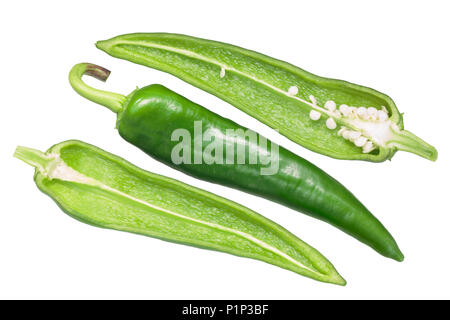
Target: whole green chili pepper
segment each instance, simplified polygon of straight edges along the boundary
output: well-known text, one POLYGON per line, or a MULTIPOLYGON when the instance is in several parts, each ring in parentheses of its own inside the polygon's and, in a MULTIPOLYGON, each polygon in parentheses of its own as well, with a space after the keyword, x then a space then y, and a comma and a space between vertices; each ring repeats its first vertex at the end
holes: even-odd
POLYGON ((50 148, 46 153, 26 147, 17 147, 15 156, 36 168, 34 178, 39 189, 53 199, 64 212, 76 219, 94 226, 135 233, 183 244, 220 251, 236 255, 260 260, 317 280, 341 285, 345 285, 345 281, 337 272, 330 262, 317 251, 280 226, 247 208, 229 200, 170 178, 147 172, 114 155, 86 143, 72 140, 60 143, 50 148))
POLYGON ((220 116, 160 85, 152 85, 136 90, 127 97, 89 87, 80 79, 84 73, 105 81, 109 74, 108 70, 92 64, 82 63, 73 67, 69 76, 70 83, 79 94, 110 109, 118 114, 116 127, 123 138, 141 149, 149 155, 170 166, 197 178, 239 189, 277 202, 327 222, 335 226, 371 247, 381 254, 399 261, 403 261, 403 256, 394 239, 381 223, 342 185, 323 171, 304 159, 230 120, 220 116), (188 146, 185 151, 192 151, 185 161, 174 162, 174 152, 180 144, 177 134, 181 128, 187 134, 188 146), (268 169, 269 164, 261 158, 267 157, 267 150, 278 150, 278 154, 272 159, 276 164, 276 171, 261 174, 263 169, 268 169), (199 138, 196 133, 195 123, 200 125, 203 136, 211 136, 212 143, 198 146, 199 138), (205 152, 221 139, 227 152, 205 152), (258 160, 253 164, 248 161, 238 161, 238 150, 245 150, 245 154, 258 160), (244 136, 231 136, 229 131, 246 133, 247 137, 253 136, 259 139, 248 139, 244 136), (234 151, 230 159, 229 149, 234 151), (266 148, 261 142, 266 142, 266 148))
POLYGON ((436 149, 408 131, 404 130, 402 117, 391 98, 372 89, 344 81, 319 77, 285 62, 248 50, 228 44, 183 35, 162 33, 138 33, 123 35, 97 42, 96 47, 113 56, 167 72, 226 101, 278 131, 293 141, 313 151, 338 159, 354 159, 380 162, 391 158, 398 149, 414 153, 430 160, 436 160, 437 154, 436 149))

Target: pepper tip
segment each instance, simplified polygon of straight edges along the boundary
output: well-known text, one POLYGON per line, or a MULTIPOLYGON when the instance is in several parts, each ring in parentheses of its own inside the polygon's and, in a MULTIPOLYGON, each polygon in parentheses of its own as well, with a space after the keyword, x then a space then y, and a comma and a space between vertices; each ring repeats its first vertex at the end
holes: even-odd
POLYGON ((399 262, 405 261, 404 260, 404 255, 400 252, 395 258, 394 256, 394 260, 398 261, 399 262))
POLYGON ((108 46, 107 44, 107 40, 100 40, 95 43, 95 46, 99 49, 103 51, 106 51, 108 46))

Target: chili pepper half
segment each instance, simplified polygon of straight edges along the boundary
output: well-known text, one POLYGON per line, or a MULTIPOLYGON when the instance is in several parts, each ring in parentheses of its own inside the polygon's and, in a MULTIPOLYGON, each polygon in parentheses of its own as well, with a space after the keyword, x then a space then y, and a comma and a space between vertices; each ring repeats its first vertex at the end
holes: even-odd
POLYGON ((224 198, 172 179, 145 171, 118 157, 96 147, 80 141, 70 140, 55 145, 46 152, 24 147, 18 147, 14 155, 18 158, 35 167, 34 181, 40 190, 51 197, 65 213, 78 220, 94 226, 130 232, 173 242, 219 251, 263 261, 317 280, 341 285, 345 285, 345 280, 339 275, 330 262, 317 251, 280 226, 245 207, 224 198))
POLYGON ((403 128, 403 119, 391 98, 375 90, 344 81, 319 77, 285 62, 229 44, 182 35, 165 33, 137 33, 123 35, 97 42, 96 47, 113 56, 167 72, 224 100, 278 131, 293 141, 313 151, 338 159, 354 159, 381 162, 391 158, 397 150, 409 151, 432 161, 437 159, 436 149, 418 137, 403 128))
POLYGON ((116 127, 123 138, 156 159, 174 168, 197 178, 242 190, 274 201, 329 223, 368 245, 384 256, 402 261, 403 256, 394 239, 381 223, 342 185, 323 171, 304 159, 230 120, 220 116, 160 85, 152 85, 136 90, 127 97, 114 93, 98 90, 87 85, 81 79, 83 74, 91 75, 101 80, 106 80, 110 71, 92 64, 82 63, 73 67, 69 76, 70 83, 79 94, 110 109, 118 114, 116 127), (238 162, 237 150, 245 150, 249 158, 261 159, 267 156, 267 150, 278 149, 276 173, 262 174, 262 169, 267 168, 267 161, 259 161, 255 164, 238 162), (188 147, 192 152, 185 161, 174 161, 174 152, 180 145, 179 137, 187 135, 188 147), (226 145, 225 149, 236 151, 231 162, 229 153, 207 152, 217 140, 222 140, 226 145), (198 147, 195 124, 201 124, 201 132, 215 142, 198 147), (230 129, 234 132, 246 132, 248 136, 258 136, 257 142, 242 136, 229 136, 230 129), (262 146, 261 141, 266 141, 266 147, 262 146), (202 158, 204 162, 195 161, 202 158))

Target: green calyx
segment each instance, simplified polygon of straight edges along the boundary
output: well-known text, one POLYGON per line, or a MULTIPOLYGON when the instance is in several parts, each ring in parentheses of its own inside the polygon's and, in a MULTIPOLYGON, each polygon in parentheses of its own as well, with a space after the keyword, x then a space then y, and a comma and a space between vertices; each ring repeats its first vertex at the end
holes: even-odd
POLYGON ((388 145, 396 150, 400 150, 408 152, 415 154, 432 161, 436 161, 438 156, 437 150, 432 146, 412 133, 406 130, 396 130, 392 130, 395 131, 392 138, 388 143, 388 145))
POLYGON ((116 113, 118 113, 122 110, 126 97, 120 94, 101 90, 91 87, 82 81, 82 75, 89 75, 101 81, 106 81, 109 76, 110 71, 100 66, 89 63, 79 63, 72 68, 69 74, 69 81, 74 90, 82 96, 94 102, 104 106, 116 113))
POLYGON ((41 172, 45 172, 50 163, 54 160, 49 156, 42 151, 22 146, 18 146, 14 153, 14 157, 15 157, 36 168, 41 172))

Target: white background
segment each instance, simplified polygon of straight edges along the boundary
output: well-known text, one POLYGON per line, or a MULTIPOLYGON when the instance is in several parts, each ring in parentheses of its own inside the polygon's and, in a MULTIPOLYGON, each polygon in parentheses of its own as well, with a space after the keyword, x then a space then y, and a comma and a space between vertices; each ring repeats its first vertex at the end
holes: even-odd
POLYGON ((450 66, 449 17, 450 5, 447 1, 227 1, 127 1, 4 1, 0 6, 1 121, 0 130, 1 153, 0 208, 0 298, 162 298, 206 299, 420 298, 449 298, 450 242, 449 182, 450 66), (404 114, 405 127, 435 146, 440 153, 436 163, 400 151, 392 160, 380 164, 335 160, 306 150, 224 102, 167 74, 113 58, 95 48, 94 42, 129 32, 174 32, 227 42, 264 53, 290 62, 318 75, 343 79, 374 88, 391 96, 404 114), (107 109, 81 98, 70 88, 67 78, 70 68, 77 62, 93 62, 113 70, 110 79, 104 84, 92 79, 86 79, 91 85, 127 94, 137 86, 160 83, 196 102, 259 132, 316 164, 348 187, 385 225, 394 235, 405 255, 405 261, 400 263, 387 259, 331 226, 274 203, 237 191, 191 178, 152 159, 120 138, 114 127, 115 115, 107 109), (52 145, 68 139, 81 139, 123 157, 142 168, 178 179, 242 203, 279 223, 322 252, 348 281, 346 288, 322 283, 261 262, 174 244, 126 233, 96 228, 76 221, 64 214, 51 199, 37 190, 32 178, 34 169, 11 156, 17 144, 45 150, 52 145))

